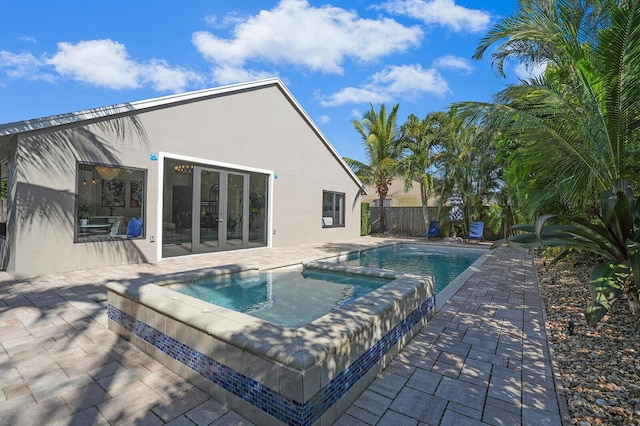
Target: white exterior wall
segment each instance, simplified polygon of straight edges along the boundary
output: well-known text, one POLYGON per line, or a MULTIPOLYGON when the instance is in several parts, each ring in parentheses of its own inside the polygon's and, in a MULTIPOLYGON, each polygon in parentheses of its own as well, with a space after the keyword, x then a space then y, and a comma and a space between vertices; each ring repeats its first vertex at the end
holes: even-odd
POLYGON ((192 102, 138 112, 133 120, 129 117, 42 131, 19 135, 18 144, 15 214, 10 266, 15 276, 29 276, 52 272, 158 260, 161 219, 158 215, 158 187, 161 177, 160 161, 150 161, 150 156, 177 155, 200 159, 203 163, 224 164, 272 171, 277 178, 273 179, 270 200, 272 204, 272 246, 282 246, 358 237, 360 230, 360 187, 280 88, 274 84, 192 102), (147 170, 145 239, 74 243, 76 172, 76 161, 110 164, 147 170), (322 228, 322 190, 345 193, 346 213, 344 228, 322 228), (141 138, 135 127, 139 123, 147 138, 141 138))

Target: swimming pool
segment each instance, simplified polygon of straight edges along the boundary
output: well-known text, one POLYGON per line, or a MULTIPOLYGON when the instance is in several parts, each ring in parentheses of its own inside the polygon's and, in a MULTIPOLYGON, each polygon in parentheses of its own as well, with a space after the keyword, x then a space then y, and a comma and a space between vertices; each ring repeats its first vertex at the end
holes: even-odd
POLYGON ((433 275, 437 293, 443 289, 460 274, 485 253, 487 249, 461 248, 455 248, 422 244, 409 244, 403 243, 373 249, 351 254, 344 260, 339 261, 344 264, 350 266, 359 266, 393 270, 401 272, 425 275, 433 275))
POLYGON ((362 296, 388 283, 391 279, 334 273, 309 269, 289 268, 283 271, 246 272, 196 280, 192 282, 172 285, 171 289, 179 293, 191 296, 204 301, 253 316, 277 324, 290 327, 299 327, 310 322, 336 308, 345 305, 362 296))
MULTIPOLYGON (((297 328, 282 326, 171 290, 171 285, 181 282, 257 269, 257 265, 242 265, 218 266, 162 276, 147 276, 128 281, 108 282, 107 312, 109 329, 125 338, 158 361, 256 424, 288 424, 299 425, 332 424, 360 395, 393 358, 429 320, 435 313, 437 305, 433 277, 360 266, 350 266, 326 261, 305 263, 305 267, 314 264, 323 271, 355 272, 370 277, 386 278, 392 281, 297 328)), ((473 268, 469 268, 438 294, 438 299, 471 276, 473 268)), ((346 253, 340 259, 354 256, 346 253)), ((481 264, 487 255, 475 262, 481 264)))

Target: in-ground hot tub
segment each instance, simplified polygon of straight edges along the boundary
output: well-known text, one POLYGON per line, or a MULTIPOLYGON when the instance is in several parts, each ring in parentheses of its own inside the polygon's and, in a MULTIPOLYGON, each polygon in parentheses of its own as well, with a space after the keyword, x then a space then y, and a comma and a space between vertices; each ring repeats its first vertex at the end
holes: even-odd
POLYGON ((280 326, 172 291, 165 285, 206 276, 225 274, 255 268, 249 265, 205 269, 160 277, 147 277, 127 282, 108 283, 108 327, 130 341, 166 366, 251 420, 259 424, 291 424, 296 425, 331 424, 347 409, 400 349, 422 328, 435 312, 435 295, 432 277, 358 268, 358 272, 367 275, 394 279, 390 283, 299 328, 280 326))

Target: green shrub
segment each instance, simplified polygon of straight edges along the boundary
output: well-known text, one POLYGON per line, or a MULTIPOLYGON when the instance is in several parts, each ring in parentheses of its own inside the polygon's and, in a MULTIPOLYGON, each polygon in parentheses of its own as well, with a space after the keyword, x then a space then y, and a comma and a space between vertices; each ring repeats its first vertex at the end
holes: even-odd
POLYGON ((366 203, 361 203, 361 236, 369 235, 371 231, 371 220, 370 205, 366 203))

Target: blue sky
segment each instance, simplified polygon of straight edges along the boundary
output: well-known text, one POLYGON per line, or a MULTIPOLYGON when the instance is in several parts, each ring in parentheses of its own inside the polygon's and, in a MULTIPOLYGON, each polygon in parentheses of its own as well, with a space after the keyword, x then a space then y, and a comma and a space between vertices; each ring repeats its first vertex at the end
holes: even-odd
POLYGON ((362 142, 353 128, 352 119, 361 119, 371 102, 377 110, 381 102, 390 107, 399 102, 399 124, 411 113, 423 118, 428 112, 445 109, 455 101, 490 101, 492 94, 527 74, 517 63, 508 65, 506 79, 498 79, 491 68, 489 56, 480 62, 471 59, 478 41, 494 23, 515 11, 517 1, 442 0, 320 1, 291 0, 271 1, 122 1, 96 2, 34 0, 27 2, 2 2, 3 25, 0 31, 0 123, 4 123, 161 96, 169 94, 276 76, 281 79, 341 155, 365 161, 362 142))

